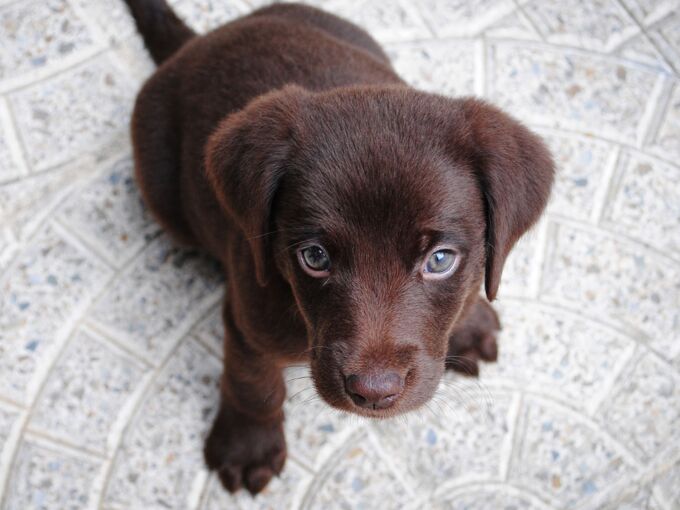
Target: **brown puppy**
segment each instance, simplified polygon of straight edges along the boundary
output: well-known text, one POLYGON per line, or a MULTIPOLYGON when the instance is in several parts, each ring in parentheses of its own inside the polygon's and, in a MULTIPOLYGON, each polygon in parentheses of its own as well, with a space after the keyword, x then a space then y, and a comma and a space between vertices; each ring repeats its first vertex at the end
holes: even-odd
POLYGON ((138 95, 132 127, 137 178, 145 199, 158 220, 178 241, 203 247, 222 261, 229 283, 224 305, 225 357, 220 410, 206 443, 205 458, 231 492, 242 486, 257 494, 282 467, 287 456, 282 428, 285 388, 281 370, 292 361, 309 360, 317 392, 332 406, 374 418, 410 411, 430 399, 446 366, 476 373, 477 359, 495 360, 498 323, 494 310, 478 294, 483 281, 489 301, 496 296, 506 255, 520 236, 536 221, 546 204, 553 178, 553 162, 542 141, 497 108, 473 99, 453 99, 412 90, 396 75, 384 53, 369 35, 346 21, 310 7, 290 4, 267 7, 200 37, 187 28, 161 0, 127 0, 152 56, 161 65, 138 95))

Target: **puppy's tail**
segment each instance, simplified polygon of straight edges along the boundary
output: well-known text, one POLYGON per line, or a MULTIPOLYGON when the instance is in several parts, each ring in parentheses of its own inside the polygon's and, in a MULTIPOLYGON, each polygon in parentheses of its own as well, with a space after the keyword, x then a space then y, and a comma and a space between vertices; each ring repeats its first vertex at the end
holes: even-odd
POLYGON ((173 54, 187 41, 196 35, 172 10, 165 0, 125 0, 136 23, 138 29, 142 36, 146 46, 156 64, 160 64, 173 54))

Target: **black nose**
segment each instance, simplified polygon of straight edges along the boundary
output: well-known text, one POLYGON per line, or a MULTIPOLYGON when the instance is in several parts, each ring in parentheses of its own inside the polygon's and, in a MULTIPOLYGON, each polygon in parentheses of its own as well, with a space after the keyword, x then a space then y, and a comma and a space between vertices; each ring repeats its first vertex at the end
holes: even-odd
POLYGON ((345 387, 346 391, 355 404, 359 407, 377 409, 384 409, 392 406, 402 392, 404 384, 403 378, 398 374, 394 372, 387 372, 374 371, 364 374, 353 374, 345 377, 345 387))

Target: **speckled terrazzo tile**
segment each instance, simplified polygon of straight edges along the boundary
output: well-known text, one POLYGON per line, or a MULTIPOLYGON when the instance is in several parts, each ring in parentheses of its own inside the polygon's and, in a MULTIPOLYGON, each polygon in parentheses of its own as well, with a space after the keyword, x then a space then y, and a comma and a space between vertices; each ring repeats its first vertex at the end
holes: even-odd
POLYGON ((674 358, 680 351, 680 344, 675 340, 680 322, 680 268, 666 259, 660 259, 639 245, 621 241, 611 236, 584 230, 565 224, 553 224, 548 237, 548 250, 541 288, 541 293, 544 300, 579 309, 585 316, 608 320, 633 329, 630 334, 635 335, 635 328, 650 335, 649 344, 668 359, 674 358))
POLYGON ((656 485, 665 501, 668 502, 671 508, 680 508, 680 462, 678 462, 658 477, 656 485))
POLYGON ((101 461, 28 440, 21 444, 14 462, 5 497, 4 508, 10 510, 41 510, 62 509, 77 510, 93 508, 94 504, 93 497, 90 493, 101 466, 101 461))
POLYGON ((4 100, 0 97, 0 183, 15 179, 23 175, 25 171, 23 159, 9 110, 4 100))
POLYGON ((516 488, 499 486, 478 487, 474 485, 468 488, 452 489, 450 494, 432 500, 420 506, 417 510, 545 510, 549 510, 548 506, 537 498, 529 494, 524 494, 516 488))
POLYGON ((525 400, 525 407, 519 422, 522 431, 510 467, 509 478, 511 482, 553 501, 559 501, 561 506, 568 508, 580 508, 581 502, 604 490, 610 485, 634 474, 634 468, 625 451, 602 433, 595 424, 579 420, 573 412, 535 400, 525 400))
POLYGON ((0 391, 20 402, 26 401, 39 382, 33 378, 53 357, 59 338, 68 333, 71 323, 82 313, 83 309, 109 276, 110 272, 103 264, 71 244, 51 228, 47 228, 40 232, 16 259, 0 283, 0 353, 0 391))
POLYGON ((508 415, 510 400, 508 395, 496 393, 472 395, 472 390, 460 385, 454 390, 453 377, 448 376, 449 382, 441 386, 436 397, 427 407, 428 411, 423 410, 411 417, 377 422, 371 425, 376 438, 393 464, 417 494, 431 494, 440 486, 462 477, 478 479, 498 480, 501 476, 501 451, 510 429, 508 415))
POLYGON ((484 35, 488 38, 492 38, 522 40, 540 40, 540 36, 536 31, 530 21, 522 11, 518 10, 508 15, 501 18, 494 22, 484 30, 484 35))
POLYGON ((88 183, 71 194, 57 214, 58 219, 77 235, 86 239, 88 243, 97 248, 98 252, 112 264, 118 266, 124 263, 147 242, 150 237, 158 233, 159 228, 142 205, 142 200, 137 186, 133 178, 133 163, 130 156, 104 164, 103 170, 88 183))
POLYGON ((439 37, 462 37, 474 35, 515 10, 515 4, 509 0, 447 0, 443 1, 437 0, 424 0, 417 3, 431 27, 439 37))
POLYGON ((554 188, 548 207, 549 211, 572 218, 586 220, 590 217, 596 205, 596 200, 599 191, 606 187, 605 174, 605 167, 613 150, 612 146, 588 137, 572 136, 566 136, 555 131, 537 130, 551 149, 557 169, 554 188))
POLYGON ((27 152, 28 162, 34 170, 40 170, 59 164, 107 143, 117 135, 127 134, 130 113, 134 98, 134 91, 132 87, 104 54, 46 80, 12 93, 9 98, 14 116, 17 120, 19 135, 27 152))
POLYGON ((620 173, 612 186, 611 196, 604 211, 603 224, 610 230, 633 237, 643 243, 652 246, 674 258, 680 258, 680 190, 672 184, 680 179, 680 168, 643 155, 639 153, 624 153, 621 158, 620 173))
POLYGON ((241 510, 274 510, 296 508, 303 493, 311 477, 309 473, 293 461, 288 459, 280 476, 273 479, 267 487, 254 498, 249 494, 242 491, 234 495, 229 494, 215 477, 211 477, 199 509, 204 510, 222 510, 234 508, 241 510))
POLYGON ((621 362, 630 355, 635 343, 621 334, 575 315, 566 314, 560 310, 515 300, 500 301, 497 306, 504 326, 500 342, 498 363, 482 365, 482 381, 501 386, 510 382, 517 388, 549 395, 577 407, 586 412, 598 403, 603 387, 616 376, 621 362))
POLYGON ((539 233, 540 225, 536 225, 519 240, 515 245, 506 260, 503 270, 501 284, 499 290, 499 297, 510 296, 528 296, 533 292, 532 283, 532 274, 541 244, 539 233))
POLYGON ((96 324, 118 338, 127 342, 144 355, 157 362, 173 347, 175 339, 185 331, 221 294, 221 277, 215 262, 197 252, 178 248, 172 244, 166 236, 160 236, 153 241, 133 261, 124 274, 120 275, 116 280, 94 305, 89 316, 96 324))
POLYGON ((612 54, 634 62, 642 64, 659 72, 666 74, 672 74, 672 68, 650 40, 647 35, 642 33, 631 38, 619 46, 612 54))
POLYGON ((503 107, 527 122, 554 127, 560 127, 632 143, 638 139, 638 126, 645 112, 650 93, 657 79, 655 73, 623 61, 552 47, 533 46, 528 43, 499 42, 491 46, 492 69, 490 77, 490 97, 503 107))
POLYGON ((171 0, 170 2, 173 6, 180 17, 190 26, 199 32, 206 32, 239 16, 246 14, 251 11, 250 7, 243 3, 237 0, 232 0, 227 2, 220 0, 201 0, 197 1, 189 0, 171 0))
POLYGON ((677 0, 621 0, 621 4, 625 6, 631 13, 638 20, 644 25, 648 25, 664 17, 674 10, 678 9, 677 0))
POLYGON ((288 450, 310 469, 316 469, 328 459, 336 445, 337 441, 365 422, 359 418, 335 410, 322 401, 314 389, 308 367, 295 367, 286 370, 283 378, 286 382, 288 398, 284 406, 287 418, 284 425, 288 446, 288 450))
POLYGON ((224 327, 222 315, 222 302, 220 302, 193 328, 191 334, 212 352, 219 357, 223 358, 224 340, 224 327))
POLYGON ((132 18, 127 7, 123 1, 93 0, 69 0, 69 2, 86 14, 101 37, 106 39, 108 45, 115 45, 121 40, 129 37, 137 32, 132 18))
POLYGON ((550 43, 558 45, 569 45, 597 51, 608 52, 620 43, 640 31, 637 24, 618 3, 605 0, 582 0, 567 3, 556 0, 533 0, 524 5, 524 10, 550 43))
POLYGON ((409 83, 416 88, 437 93, 443 93, 451 96, 474 95, 475 64, 474 60, 475 44, 471 41, 460 41, 444 41, 440 42, 430 41, 416 44, 410 43, 393 44, 386 47, 387 52, 397 72, 409 83))
POLYGON ((90 334, 81 330, 74 335, 52 369, 40 394, 29 422, 29 428, 103 454, 110 450, 112 429, 123 407, 131 401, 134 394, 143 384, 149 372, 146 367, 128 355, 95 338, 90 334))
POLYGON ((680 156, 680 82, 676 82, 656 135, 648 150, 676 162, 680 156))
POLYGON ((658 23, 654 25, 654 29, 649 32, 649 37, 674 67, 675 71, 680 73, 680 64, 677 63, 680 58, 680 6, 678 6, 676 12, 666 17, 658 23))
POLYGON ((202 457, 203 439, 210 425, 218 404, 218 382, 221 370, 221 363, 195 342, 190 340, 180 345, 154 383, 138 408, 135 416, 129 425, 114 461, 103 501, 104 505, 143 509, 170 508, 184 509, 196 483, 200 484, 206 475, 202 457))
POLYGON ((347 440, 346 444, 328 464, 314 486, 311 487, 302 505, 305 510, 325 509, 332 510, 387 508, 396 510, 405 507, 410 495, 406 488, 377 453, 374 446, 361 432, 347 440))
POLYGON ((680 430, 677 425, 680 421, 680 410, 676 404, 680 399, 680 377, 668 366, 649 354, 644 353, 641 348, 638 360, 621 375, 621 379, 615 390, 605 402, 597 417, 601 424, 630 449, 646 461, 680 439, 680 430))
POLYGON ((29 72, 49 67, 53 68, 91 53, 97 47, 86 25, 65 0, 25 0, 0 6, 0 31, 3 35, 3 43, 0 50, 0 80, 13 78, 29 72))
POLYGON ((432 35, 412 2, 399 0, 383 0, 379 2, 371 0, 363 0, 348 2, 341 0, 330 0, 323 3, 323 8, 352 21, 368 31, 380 43, 426 38, 432 35))
POLYGON ((87 175, 88 171, 83 165, 69 164, 39 175, 26 177, 10 182, 0 184, 0 224, 11 230, 15 238, 25 241, 42 223, 55 206, 61 202, 71 189, 75 188, 81 178, 87 175))

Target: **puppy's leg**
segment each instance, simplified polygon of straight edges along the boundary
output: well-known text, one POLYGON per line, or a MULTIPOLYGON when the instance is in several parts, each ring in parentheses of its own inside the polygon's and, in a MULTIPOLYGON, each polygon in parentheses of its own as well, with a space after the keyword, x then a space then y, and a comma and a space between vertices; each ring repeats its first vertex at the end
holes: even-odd
POLYGON ((497 332, 501 329, 498 317, 491 305, 480 296, 476 302, 472 305, 463 320, 453 332, 450 338, 446 364, 446 367, 470 376, 477 376, 479 372, 478 362, 480 359, 486 361, 495 361, 497 357, 497 332))
POLYGON ((209 468, 217 472, 222 483, 227 490, 234 492, 243 486, 253 494, 260 492, 268 483, 273 476, 281 473, 286 457, 286 447, 283 429, 283 412, 282 407, 285 396, 285 385, 280 367, 275 360, 250 348, 234 324, 227 306, 225 306, 225 358, 221 389, 220 409, 205 444, 204 455, 209 468))

